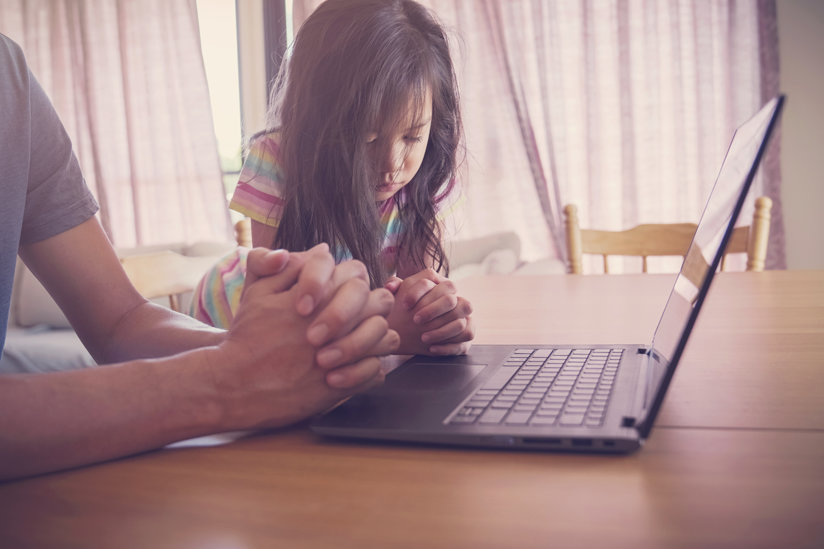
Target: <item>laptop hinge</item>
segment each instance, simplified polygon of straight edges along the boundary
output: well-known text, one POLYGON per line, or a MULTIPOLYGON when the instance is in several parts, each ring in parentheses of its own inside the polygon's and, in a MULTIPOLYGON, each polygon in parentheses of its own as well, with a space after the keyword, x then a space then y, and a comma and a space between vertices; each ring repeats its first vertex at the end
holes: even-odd
MULTIPOLYGON (((634 404, 631 409, 637 414, 642 414, 644 410, 645 392, 647 388, 644 381, 646 378, 646 369, 649 368, 649 360, 652 356, 652 346, 638 346, 636 350, 636 356, 644 358, 639 358, 642 362, 639 382, 635 394, 635 399, 634 404)), ((639 415, 634 416, 623 416, 621 420, 621 426, 625 428, 634 428, 637 432, 639 425, 639 415)))

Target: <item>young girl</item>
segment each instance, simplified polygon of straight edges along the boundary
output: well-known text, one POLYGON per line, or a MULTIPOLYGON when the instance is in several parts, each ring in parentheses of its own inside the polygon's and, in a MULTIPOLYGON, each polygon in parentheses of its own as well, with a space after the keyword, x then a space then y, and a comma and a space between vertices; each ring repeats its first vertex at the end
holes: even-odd
MULTIPOLYGON (((372 286, 386 285, 397 297, 389 323, 402 336, 399 353, 458 354, 466 352, 473 336, 470 304, 456 294, 454 285, 445 277, 449 267, 442 243, 442 219, 455 179, 462 134, 457 87, 445 32, 427 10, 412 0, 327 0, 305 21, 295 39, 291 58, 284 63, 274 87, 266 131, 254 137, 230 207, 252 219, 252 245, 303 251, 320 242, 328 243, 338 261, 354 257, 364 263, 372 286)), ((193 301, 193 316, 216 325, 227 325, 243 285, 244 258, 242 253, 228 259, 206 276, 193 301)))

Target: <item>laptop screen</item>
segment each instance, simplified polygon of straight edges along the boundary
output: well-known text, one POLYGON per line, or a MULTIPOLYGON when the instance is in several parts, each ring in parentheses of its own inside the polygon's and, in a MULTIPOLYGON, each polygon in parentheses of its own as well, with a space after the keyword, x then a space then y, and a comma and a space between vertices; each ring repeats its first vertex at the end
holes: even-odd
POLYGON ((654 334, 651 346, 652 352, 648 374, 645 408, 655 407, 654 397, 660 393, 659 401, 664 397, 662 383, 668 383, 708 289, 712 275, 719 266, 724 247, 731 234, 755 174, 775 120, 783 103, 783 95, 771 100, 755 115, 736 130, 684 261, 654 334))

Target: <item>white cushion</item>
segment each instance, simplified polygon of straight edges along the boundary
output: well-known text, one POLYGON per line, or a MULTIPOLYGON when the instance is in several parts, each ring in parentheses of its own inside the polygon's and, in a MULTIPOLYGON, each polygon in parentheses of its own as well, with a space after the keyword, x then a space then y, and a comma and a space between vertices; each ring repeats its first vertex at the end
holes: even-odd
MULTIPOLYGON (((46 326, 54 328, 70 328, 71 326, 64 314, 39 281, 18 258, 15 277, 10 315, 10 325, 21 327, 46 326)), ((170 249, 191 256, 214 256, 215 261, 222 255, 233 249, 236 245, 230 242, 198 242, 190 245, 176 244, 146 246, 131 248, 121 248, 116 250, 120 257, 170 249)), ((160 300, 156 303, 168 306, 168 300, 160 300)))
POLYGON ((450 264, 450 269, 460 267, 466 264, 474 264, 481 263, 486 260, 490 253, 496 250, 507 249, 512 251, 517 261, 520 261, 521 244, 520 239, 516 233, 510 231, 495 233, 480 237, 469 239, 453 240, 446 243, 446 248, 450 264))
POLYGON ((95 362, 73 330, 69 329, 54 329, 41 326, 33 328, 12 328, 7 331, 5 347, 0 360, 0 373, 38 373, 79 369, 95 365, 95 362))
POLYGON ((457 280, 470 276, 493 274, 508 274, 513 272, 519 266, 519 260, 514 250, 506 248, 491 251, 483 259, 480 263, 466 263, 450 271, 450 279, 457 280))
POLYGON ((64 314, 39 281, 25 266, 22 262, 18 260, 12 302, 12 308, 11 317, 17 326, 28 327, 42 325, 59 328, 69 328, 70 324, 64 314))

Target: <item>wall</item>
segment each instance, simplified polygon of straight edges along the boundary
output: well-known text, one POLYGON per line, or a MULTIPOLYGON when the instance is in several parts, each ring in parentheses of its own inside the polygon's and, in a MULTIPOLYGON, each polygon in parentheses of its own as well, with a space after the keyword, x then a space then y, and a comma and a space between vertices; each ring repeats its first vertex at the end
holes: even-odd
POLYGON ((777 0, 781 90, 788 96, 782 120, 782 193, 787 240, 786 245, 788 269, 824 269, 824 92, 824 3, 820 0, 777 0))

